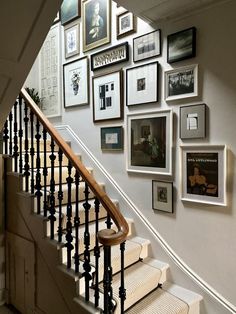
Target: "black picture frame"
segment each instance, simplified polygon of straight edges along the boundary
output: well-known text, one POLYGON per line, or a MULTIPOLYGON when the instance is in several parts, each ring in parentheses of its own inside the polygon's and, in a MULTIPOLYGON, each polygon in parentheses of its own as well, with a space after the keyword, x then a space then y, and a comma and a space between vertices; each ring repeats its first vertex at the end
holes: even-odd
POLYGON ((136 62, 156 57, 161 55, 161 48, 162 50, 161 43, 161 31, 162 30, 158 29, 143 35, 133 38, 133 61, 136 62), (141 49, 141 52, 138 51, 141 49))
POLYGON ((167 61, 169 64, 173 63, 187 59, 192 58, 196 56, 196 27, 192 27, 187 29, 171 34, 167 36, 167 61))
POLYGON ((173 213, 173 182, 156 180, 152 180, 152 209, 155 210, 168 213, 173 213))
POLYGON ((102 127, 101 130, 101 150, 106 151, 122 151, 123 149, 123 127, 121 126, 115 126, 113 127, 102 127))
POLYGON ((62 3, 60 10, 60 16, 61 24, 64 25, 65 25, 70 22, 77 18, 81 17, 81 0, 64 0, 62 3))

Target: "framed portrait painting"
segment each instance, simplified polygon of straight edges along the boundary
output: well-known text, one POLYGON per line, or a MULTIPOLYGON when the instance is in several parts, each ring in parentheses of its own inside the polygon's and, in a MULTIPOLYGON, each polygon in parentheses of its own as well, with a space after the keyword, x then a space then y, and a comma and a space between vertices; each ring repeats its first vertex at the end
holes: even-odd
POLYGON ((60 16, 61 24, 64 25, 81 16, 81 0, 64 0, 62 3, 60 10, 60 16))
POLYGON ((123 148, 123 128, 120 126, 116 126, 118 127, 105 127, 101 128, 101 149, 105 151, 121 151, 123 148))
POLYGON ((137 23, 137 19, 136 16, 134 16, 132 12, 127 11, 117 15, 117 39, 119 39, 125 36, 127 36, 131 34, 136 32, 137 23))
POLYGON ((182 172, 182 200, 215 205, 226 206, 226 145, 197 145, 195 146, 181 146, 182 172))
POLYGON ((79 48, 80 50, 79 43, 79 36, 80 32, 79 23, 78 21, 74 21, 64 27, 64 36, 65 54, 65 58, 69 58, 78 54, 79 54, 79 48))
POLYGON ((127 115, 127 142, 128 146, 127 153, 127 170, 130 172, 134 172, 164 175, 172 175, 172 131, 173 115, 171 110, 164 110, 162 111, 149 112, 130 114, 127 115))
POLYGON ((152 182, 152 209, 157 210, 169 213, 173 213, 173 182, 158 181, 154 180, 152 182))
POLYGON ((83 0, 82 5, 83 42, 83 50, 84 52, 98 47, 103 45, 109 43, 111 39, 111 0, 83 0))
POLYGON ((144 35, 142 35, 133 39, 133 61, 136 62, 146 59, 159 56, 161 53, 161 32, 160 30, 156 30, 151 32, 144 35))

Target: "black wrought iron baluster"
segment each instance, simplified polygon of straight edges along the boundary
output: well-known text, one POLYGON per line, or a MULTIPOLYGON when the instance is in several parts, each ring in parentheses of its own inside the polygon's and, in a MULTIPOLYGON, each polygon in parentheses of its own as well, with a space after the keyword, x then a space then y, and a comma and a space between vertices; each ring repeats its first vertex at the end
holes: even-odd
POLYGON ((66 180, 67 182, 67 191, 68 195, 67 204, 67 212, 66 235, 66 245, 65 245, 67 249, 67 267, 68 269, 71 268, 71 253, 74 247, 72 243, 73 242, 72 229, 72 220, 71 222, 72 214, 72 187, 73 179, 71 176, 72 166, 70 161, 68 161, 68 176, 66 180))
POLYGON ((79 192, 80 176, 78 172, 79 171, 76 171, 75 176, 76 195, 75 214, 74 219, 75 237, 75 251, 74 258, 75 268, 75 272, 78 273, 79 271, 79 228, 80 224, 79 209, 79 192))
POLYGON ((126 299, 126 292, 124 278, 124 266, 125 268, 124 261, 125 243, 126 242, 124 242, 120 244, 121 258, 121 263, 120 280, 121 284, 119 289, 120 307, 121 311, 119 312, 122 314, 124 313, 124 303, 126 299))
POLYGON ((104 277, 103 281, 104 295, 104 313, 107 314, 113 313, 114 308, 113 299, 112 280, 112 276, 111 257, 111 247, 109 246, 104 246, 104 277))
POLYGON ((7 119, 4 125, 3 135, 4 147, 4 154, 8 154, 8 148, 9 142, 8 144, 9 137, 8 132, 9 134, 8 125, 8 119, 7 119))
POLYGON ((35 136, 36 142, 36 182, 35 187, 36 191, 35 194, 37 201, 37 214, 40 214, 41 208, 41 198, 42 194, 41 189, 42 188, 41 181, 41 167, 40 148, 40 141, 41 137, 40 130, 40 123, 38 119, 37 118, 36 127, 36 132, 35 136))
POLYGON ((110 215, 108 213, 106 221, 107 227, 109 229, 111 229, 111 227, 113 223, 112 223, 110 215))
POLYGON ((25 191, 28 192, 29 190, 29 178, 30 174, 29 169, 30 169, 29 164, 29 147, 28 130, 28 124, 29 120, 28 113, 28 108, 26 103, 25 102, 24 113, 25 111, 24 118, 24 128, 25 134, 24 138, 25 148, 25 162, 24 167, 25 185, 25 191))
MULTIPOLYGON (((98 237, 96 237, 95 248, 94 246, 95 265, 95 278, 94 287, 95 291, 94 295, 95 299, 95 307, 98 307, 99 303, 99 296, 100 298, 99 291, 99 267, 100 249, 99 244, 98 237)), ((95 198, 94 204, 95 206, 95 234, 97 235, 99 230, 99 219, 100 203, 98 199, 99 198, 95 198)))
POLYGON ((84 192, 85 196, 85 201, 83 204, 83 206, 85 210, 85 222, 84 241, 84 247, 85 245, 84 254, 84 261, 83 266, 85 273, 84 271, 85 283, 85 297, 86 301, 89 301, 89 283, 92 278, 90 272, 91 272, 90 257, 90 241, 89 222, 89 211, 91 206, 89 202, 89 194, 90 194, 88 185, 89 184, 85 183, 85 188, 84 192))
POLYGON ((18 106, 17 100, 14 104, 14 129, 13 127, 14 133, 14 143, 13 150, 14 166, 14 171, 17 172, 18 170, 18 155, 19 157, 18 148, 18 129, 17 112, 17 104, 18 106))
POLYGON ((19 170, 21 174, 23 171, 23 164, 22 147, 23 136, 22 119, 22 98, 23 97, 19 96, 19 133, 18 131, 19 139, 19 170))
POLYGON ((48 174, 47 161, 47 131, 44 127, 43 130, 43 156, 44 160, 43 171, 43 175, 44 193, 43 207, 44 213, 44 217, 47 217, 48 206, 47 191, 47 178, 48 174))
POLYGON ((10 111, 9 118, 9 132, 10 130, 9 135, 9 153, 12 157, 13 148, 12 133, 12 128, 13 116, 12 111, 10 111))
POLYGON ((50 214, 48 218, 50 222, 50 238, 53 239, 54 239, 54 224, 56 220, 55 213, 55 181, 54 172, 55 162, 56 156, 54 152, 55 144, 53 138, 51 138, 51 153, 49 159, 50 157, 51 165, 51 172, 50 185, 49 204, 49 212, 50 214))
POLYGON ((30 113, 30 125, 31 139, 30 148, 31 166, 31 194, 34 194, 34 179, 35 175, 34 168, 34 157, 35 153, 34 136, 34 114, 32 110, 30 113))
POLYGON ((58 192, 59 212, 59 217, 58 234, 58 242, 61 242, 62 240, 62 203, 63 199, 62 182, 62 167, 63 155, 63 151, 59 148, 58 154, 59 166, 59 188, 58 192))

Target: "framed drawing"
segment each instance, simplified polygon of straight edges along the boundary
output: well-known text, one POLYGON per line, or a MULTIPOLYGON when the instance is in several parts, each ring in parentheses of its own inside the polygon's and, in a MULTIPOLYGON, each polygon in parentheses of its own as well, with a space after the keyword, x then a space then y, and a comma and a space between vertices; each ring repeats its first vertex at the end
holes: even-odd
POLYGON ((127 171, 134 172, 164 175, 172 175, 172 129, 173 115, 171 110, 160 111, 129 114, 127 116, 127 142, 128 146, 127 153, 127 171))
POLYGON ((167 61, 168 63, 172 63, 190 58, 195 57, 196 53, 196 28, 192 27, 173 34, 167 36, 167 61))
POLYGON ((207 145, 203 146, 181 146, 182 168, 182 200, 187 201, 217 205, 226 206, 226 145, 207 145))
POLYGON ((98 47, 103 45, 109 43, 111 39, 111 0, 83 0, 82 5, 82 9, 83 41, 83 50, 84 52, 98 47))
POLYGON ((158 73, 159 65, 157 61, 153 63, 147 64, 127 69, 126 72, 126 105, 128 106, 149 103, 158 102, 158 73))
POLYGON ((93 121, 96 122, 108 120, 121 119, 123 116, 123 74, 122 70, 114 72, 103 75, 92 77, 93 85, 93 121))
POLYGON ((137 37, 133 39, 133 61, 136 62, 146 59, 158 56, 161 54, 161 32, 160 30, 156 30, 147 34, 137 37))
POLYGON ((65 108, 77 106, 82 105, 87 105, 89 102, 89 79, 88 64, 88 60, 87 56, 82 58, 63 65, 63 72, 64 94, 64 106, 65 108))
POLYGON ((200 104, 196 105, 186 106, 180 107, 180 138, 183 139, 204 138, 205 138, 206 134, 206 105, 204 104, 200 104))
POLYGON ((123 128, 120 126, 116 127, 107 127, 101 128, 101 149, 104 150, 123 150, 123 128))
POLYGON ((134 16, 132 12, 127 11, 117 15, 117 39, 119 39, 125 36, 127 36, 131 34, 136 32, 137 23, 137 19, 136 16, 134 16))
POLYGON ((62 3, 60 11, 60 14, 61 24, 64 25, 75 19, 80 17, 81 15, 81 0, 64 0, 62 3))
POLYGON ((172 70, 166 71, 164 75, 165 75, 165 100, 168 101, 185 98, 192 97, 194 97, 198 95, 198 65, 194 64, 196 65, 192 65, 186 66, 172 70))
POLYGON ((91 70, 93 71, 109 66, 119 63, 124 62, 129 60, 129 46, 127 41, 123 43, 116 46, 112 46, 112 47, 91 55, 91 70))
POLYGON ((152 207, 154 210, 165 211, 163 212, 173 213, 173 184, 172 182, 168 182, 152 180, 152 207))
POLYGON ((75 21, 69 24, 64 27, 64 36, 65 54, 65 58, 69 58, 78 54, 79 54, 79 43, 80 39, 79 36, 80 32, 79 23, 78 21, 75 21))

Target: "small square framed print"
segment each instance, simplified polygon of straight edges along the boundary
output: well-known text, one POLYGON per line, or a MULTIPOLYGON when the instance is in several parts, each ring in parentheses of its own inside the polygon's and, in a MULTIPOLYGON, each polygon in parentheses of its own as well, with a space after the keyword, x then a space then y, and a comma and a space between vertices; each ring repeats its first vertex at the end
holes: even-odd
POLYGON ((200 104, 196 105, 184 106, 180 107, 180 139, 184 139, 205 138, 206 134, 206 105, 204 104, 200 104))
POLYGON ((153 180, 152 183, 152 208, 155 210, 163 211, 164 212, 173 213, 173 184, 172 182, 158 181, 153 180))
POLYGON ((79 23, 78 21, 74 21, 64 27, 64 36, 65 54, 65 58, 69 58, 78 54, 79 54, 79 48, 80 50, 79 43, 79 36, 80 32, 79 23))
POLYGON ((156 30, 151 32, 144 35, 142 35, 133 39, 133 61, 136 62, 146 59, 159 56, 161 53, 161 32, 160 30, 156 30))
POLYGON ((101 149, 104 150, 116 151, 123 150, 123 128, 120 126, 116 127, 105 127, 101 128, 101 149))
POLYGON ((132 12, 127 11, 117 15, 117 39, 124 37, 136 32, 136 28, 137 22, 136 16, 134 16, 132 12))

